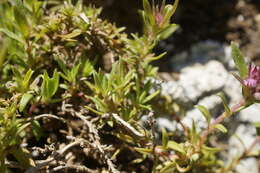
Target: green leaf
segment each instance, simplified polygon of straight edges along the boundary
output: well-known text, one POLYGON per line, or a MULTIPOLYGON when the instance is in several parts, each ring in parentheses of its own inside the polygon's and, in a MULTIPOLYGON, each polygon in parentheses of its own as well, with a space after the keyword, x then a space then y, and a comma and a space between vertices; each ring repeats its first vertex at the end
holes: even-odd
POLYGON ((164 11, 163 9, 164 13, 164 23, 162 24, 168 24, 166 23, 170 21, 170 19, 175 12, 178 6, 179 2, 179 0, 175 0, 174 4, 172 5, 169 4, 165 6, 164 11))
POLYGON ((163 57, 168 53, 165 52, 157 56, 153 57, 148 57, 147 59, 149 62, 161 59, 163 57))
POLYGON ((23 95, 20 102, 19 107, 19 111, 22 112, 25 108, 26 106, 33 97, 34 96, 28 93, 26 93, 24 94, 23 95))
POLYGON ((56 92, 58 88, 59 84, 59 74, 55 68, 55 70, 53 76, 54 77, 49 79, 48 88, 48 92, 50 97, 52 97, 56 92))
POLYGON ((23 44, 24 46, 25 44, 25 42, 21 37, 14 33, 6 29, 2 28, 0 28, 0 32, 2 32, 8 36, 9 37, 23 44))
POLYGON ((87 59, 84 63, 82 72, 85 77, 87 77, 91 75, 94 71, 94 68, 92 62, 91 62, 87 59))
POLYGON ((97 114, 98 115, 102 115, 100 116, 104 115, 104 112, 100 112, 88 106, 85 106, 85 108, 92 112, 97 114))
POLYGON ((78 63, 78 64, 74 66, 70 72, 70 82, 74 82, 75 83, 77 78, 78 72, 81 65, 81 63, 78 63))
POLYGON ((201 105, 196 105, 195 107, 200 110, 200 111, 203 115, 207 121, 208 123, 209 124, 211 120, 211 115, 207 108, 201 105))
POLYGON ((158 172, 161 173, 172 173, 174 170, 176 166, 176 162, 174 161, 168 161, 164 163, 164 167, 162 167, 162 169, 158 172))
POLYGON ((24 79, 23 80, 22 84, 24 88, 24 89, 28 89, 29 84, 31 77, 33 73, 33 72, 30 68, 25 75, 24 79))
POLYGON ((149 16, 153 15, 152 7, 151 6, 148 0, 143 0, 143 6, 145 14, 149 16))
POLYGON ((255 122, 254 125, 256 129, 257 135, 260 136, 260 122, 255 122))
POLYGON ((41 89, 41 95, 47 99, 48 99, 49 95, 48 93, 48 89, 49 77, 47 72, 45 71, 42 77, 43 79, 43 81, 41 89))
POLYGON ((4 64, 8 50, 8 48, 10 45, 10 41, 7 40, 9 39, 3 39, 3 44, 1 45, 0 58, 0 69, 2 69, 2 65, 4 64))
POLYGON ((159 40, 162 40, 167 38, 177 30, 179 26, 176 24, 171 24, 169 25, 162 30, 157 34, 159 40))
POLYGON ((178 6, 179 2, 179 0, 175 0, 174 4, 173 5, 172 16, 174 14, 178 6))
POLYGON ((181 173, 184 173, 188 171, 192 168, 192 165, 190 164, 186 167, 182 167, 177 163, 176 162, 176 166, 177 170, 181 173))
MULTIPOLYGON (((68 71, 65 64, 61 59, 57 57, 57 58, 54 59, 57 61, 57 62, 59 66, 65 74, 66 76, 68 73, 68 71)), ((67 79, 66 78, 66 80, 67 80, 67 79)))
POLYGON ((13 66, 12 71, 13 73, 16 78, 17 81, 21 82, 22 80, 22 75, 18 69, 14 67, 13 66))
POLYGON ((58 36, 65 40, 70 41, 76 41, 71 38, 74 38, 80 35, 82 32, 80 29, 77 29, 75 30, 71 33, 64 35, 60 35, 58 36))
POLYGON ((237 45, 233 42, 231 43, 232 53, 232 57, 235 63, 236 67, 238 70, 241 78, 245 79, 248 75, 248 68, 244 58, 242 54, 237 45))
POLYGON ((41 140, 40 139, 43 135, 43 131, 41 126, 39 122, 35 120, 33 121, 32 122, 32 131, 34 135, 35 136, 37 141, 41 140))
POLYGON ((29 151, 27 149, 23 148, 19 148, 15 149, 13 148, 11 151, 12 154, 17 160, 20 164, 22 166, 27 169, 27 168, 35 166, 35 164, 33 160, 30 155, 29 151))
POLYGON ((163 147, 167 147, 168 142, 169 138, 167 132, 165 128, 162 128, 162 143, 163 147))
POLYGON ((31 13, 33 10, 33 6, 34 0, 24 0, 24 5, 31 13))
POLYGON ((20 30, 24 35, 25 37, 28 36, 30 29, 29 30, 29 25, 27 19, 27 18, 24 14, 24 9, 23 11, 21 7, 14 6, 13 11, 14 9, 14 14, 16 21, 16 22, 18 25, 20 30))
POLYGON ((231 113, 231 111, 229 107, 225 96, 223 92, 219 93, 216 95, 219 96, 221 99, 224 106, 225 111, 229 116, 231 113))
POLYGON ((158 95, 160 92, 160 90, 157 90, 157 91, 153 93, 144 99, 143 103, 147 103, 148 102, 158 95))
POLYGON ((47 72, 45 70, 43 77, 42 75, 43 81, 41 88, 41 92, 43 93, 41 93, 44 98, 45 101, 49 101, 50 98, 55 95, 56 91, 58 90, 59 84, 59 74, 55 68, 55 70, 52 78, 49 77, 47 72))
POLYGON ((169 148, 179 152, 183 154, 185 154, 186 153, 184 149, 181 144, 179 144, 174 141, 168 141, 167 146, 167 148, 169 148))
POLYGON ((208 152, 212 152, 215 153, 220 151, 221 149, 218 148, 208 147, 204 145, 203 144, 202 149, 208 152))
POLYGON ((228 129, 227 131, 226 127, 221 124, 217 124, 213 127, 219 130, 224 133, 227 133, 228 129))
POLYGON ((151 154, 153 152, 152 148, 141 148, 135 147, 134 149, 138 152, 144 154, 151 154))
POLYGON ((199 137, 198 133, 196 129, 196 124, 194 120, 192 120, 192 127, 189 133, 189 135, 191 139, 192 144, 196 144, 198 141, 199 137))
POLYGON ((89 97, 95 104, 97 109, 98 109, 99 112, 108 112, 108 105, 105 104, 101 99, 93 97, 89 97))
POLYGON ((170 22, 170 18, 171 18, 174 12, 173 11, 173 6, 171 4, 167 4, 164 8, 163 12, 164 14, 164 20, 162 24, 162 26, 163 26, 169 23, 170 22))

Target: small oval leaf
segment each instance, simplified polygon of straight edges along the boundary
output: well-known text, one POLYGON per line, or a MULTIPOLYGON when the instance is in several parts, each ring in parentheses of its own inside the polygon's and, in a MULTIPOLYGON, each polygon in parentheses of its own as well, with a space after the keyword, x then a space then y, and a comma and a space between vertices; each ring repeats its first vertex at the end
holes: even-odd
POLYGON ((219 96, 221 99, 224 106, 225 112, 229 114, 227 115, 231 114, 231 111, 228 105, 228 103, 225 96, 223 92, 219 93, 216 95, 219 96))
POLYGON ((209 124, 211 120, 211 115, 207 108, 201 105, 197 105, 195 106, 198 110, 199 108, 199 110, 203 115, 209 124))
POLYGON ((219 130, 224 133, 227 133, 228 129, 227 131, 226 127, 221 124, 217 124, 213 127, 219 130))
POLYGON ((247 77, 248 73, 248 68, 244 58, 236 43, 232 42, 231 45, 232 53, 232 57, 235 63, 237 69, 238 69, 240 76, 240 77, 244 78, 247 77))
POLYGON ((24 94, 23 95, 20 102, 19 107, 19 111, 22 112, 25 108, 26 106, 32 98, 34 96, 32 94, 26 93, 24 94))
POLYGON ((177 151, 183 154, 185 154, 185 151, 181 144, 178 143, 174 141, 169 141, 167 144, 167 148, 169 148, 177 151))

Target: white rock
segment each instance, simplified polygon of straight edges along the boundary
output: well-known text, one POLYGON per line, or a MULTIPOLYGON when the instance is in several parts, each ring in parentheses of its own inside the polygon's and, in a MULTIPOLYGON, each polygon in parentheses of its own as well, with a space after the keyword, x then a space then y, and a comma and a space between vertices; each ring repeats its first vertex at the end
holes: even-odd
POLYGON ((191 107, 192 105, 197 103, 200 98, 213 92, 219 91, 224 87, 227 80, 228 74, 223 65, 217 61, 212 60, 204 65, 200 64, 196 64, 192 66, 187 67, 181 70, 180 78, 178 81, 174 81, 166 82, 162 84, 162 94, 166 95, 170 95, 176 102, 185 105, 183 106, 191 107))
POLYGON ((238 166, 237 164, 236 171, 238 173, 259 173, 259 168, 260 170, 258 163, 258 161, 254 158, 249 158, 242 160, 238 166))
MULTIPOLYGON (((182 120, 183 123, 189 127, 192 127, 192 123, 193 121, 195 122, 198 129, 199 130, 200 130, 207 127, 207 123, 206 120, 202 114, 198 109, 192 109, 192 110, 187 112, 185 116, 182 120)), ((199 104, 197 105, 201 105, 205 107, 211 112, 212 116, 214 116, 222 106, 221 100, 218 96, 214 95, 210 95, 212 96, 205 97, 197 103, 199 104)))
POLYGON ((247 121, 251 123, 258 122, 260 122, 260 104, 255 104, 247 108, 242 111, 241 111, 239 116, 242 121, 247 121))
POLYGON ((156 119, 156 123, 159 130, 161 130, 163 128, 168 129, 166 130, 172 131, 172 132, 176 130, 177 126, 177 125, 176 121, 172 121, 167 118, 161 117, 160 117, 156 119))
POLYGON ((230 71, 232 68, 232 70, 235 69, 235 64, 232 58, 231 50, 232 52, 231 46, 224 46, 224 50, 225 56, 221 57, 223 58, 218 59, 225 64, 226 64, 226 65, 230 71))
POLYGON ((231 106, 238 103, 243 97, 242 95, 242 91, 240 82, 232 75, 231 74, 230 72, 226 80, 225 86, 223 90, 226 95, 227 95, 229 99, 230 97, 230 102, 229 100, 230 106, 231 106))
POLYGON ((204 65, 199 64, 189 67, 184 68, 181 72, 179 83, 179 84, 184 90, 184 94, 189 98, 190 102, 195 103, 199 100, 198 99, 205 95, 222 89, 224 86, 227 79, 228 74, 223 65, 215 60, 211 60, 213 61, 210 61, 204 65))
POLYGON ((187 127, 191 128, 192 126, 193 120, 196 125, 198 131, 202 131, 200 130, 207 127, 207 123, 205 119, 199 110, 195 109, 192 110, 187 112, 185 116, 182 120, 182 123, 186 125, 187 127))
MULTIPOLYGON (((236 136, 232 136, 229 140, 229 144, 230 148, 229 152, 230 156, 234 156, 240 153, 244 152, 245 148, 249 148, 250 146, 254 141, 256 137, 256 128, 251 125, 240 124, 236 130, 235 135, 236 133, 236 136), (238 137, 243 141, 243 145, 240 141, 237 137, 238 137)), ((253 150, 260 150, 260 146, 258 143, 253 150)))

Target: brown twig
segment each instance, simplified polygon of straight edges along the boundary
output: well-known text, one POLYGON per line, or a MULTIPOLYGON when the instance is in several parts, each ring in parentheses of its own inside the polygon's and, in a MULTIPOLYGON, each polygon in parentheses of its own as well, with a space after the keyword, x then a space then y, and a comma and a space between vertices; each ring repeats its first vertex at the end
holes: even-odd
POLYGON ((24 120, 29 121, 37 120, 43 118, 50 118, 59 120, 63 122, 66 122, 66 120, 61 117, 55 116, 57 115, 49 114, 43 114, 39 115, 27 118, 27 119, 24 120))
POLYGON ((119 173, 119 172, 115 167, 115 166, 111 160, 108 156, 103 148, 103 147, 100 142, 100 138, 98 134, 98 132, 96 126, 89 121, 87 119, 85 116, 81 115, 81 113, 75 112, 75 116, 76 116, 82 120, 83 120, 84 124, 89 128, 89 135, 93 143, 93 147, 98 149, 98 150, 103 158, 103 159, 107 164, 109 168, 109 170, 113 173, 119 173))
POLYGON ((78 140, 76 141, 75 141, 69 144, 62 149, 61 149, 54 153, 53 154, 50 158, 46 159, 47 160, 39 161, 39 163, 35 166, 37 167, 32 167, 28 169, 27 170, 25 173, 36 173, 42 168, 48 165, 52 162, 56 160, 60 160, 58 159, 63 156, 67 150, 68 151, 71 148, 77 145, 80 145, 82 142, 82 140, 78 140))
POLYGON ((64 170, 69 169, 74 170, 74 172, 78 172, 89 173, 99 173, 99 171, 97 170, 93 170, 84 166, 80 165, 60 165, 62 166, 58 166, 54 168, 49 172, 52 173, 63 170, 66 169, 64 170))

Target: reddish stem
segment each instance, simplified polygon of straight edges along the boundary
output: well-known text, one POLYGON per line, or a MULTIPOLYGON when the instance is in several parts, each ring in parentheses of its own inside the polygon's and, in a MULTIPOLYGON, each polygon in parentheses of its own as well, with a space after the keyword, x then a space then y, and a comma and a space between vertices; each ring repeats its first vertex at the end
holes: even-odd
POLYGON ((211 123, 208 127, 208 128, 203 131, 201 136, 200 139, 199 144, 199 148, 204 144, 209 134, 213 132, 215 130, 214 126, 222 122, 227 117, 233 114, 238 111, 241 107, 245 106, 246 104, 245 100, 241 100, 239 103, 231 107, 229 114, 228 112, 224 112, 211 123))

